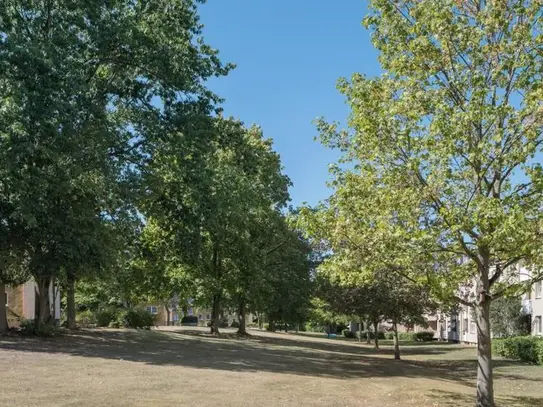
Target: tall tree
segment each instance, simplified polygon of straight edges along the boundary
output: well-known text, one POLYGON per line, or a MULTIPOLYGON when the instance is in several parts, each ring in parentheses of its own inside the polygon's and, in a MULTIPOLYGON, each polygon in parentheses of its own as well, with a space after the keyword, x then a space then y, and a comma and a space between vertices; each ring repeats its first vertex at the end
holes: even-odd
MULTIPOLYGON (((120 210, 116 202, 119 184, 134 186, 132 175, 142 176, 159 147, 173 143, 176 134, 167 131, 169 125, 192 111, 210 112, 217 98, 202 85, 209 76, 226 74, 230 67, 222 65, 215 51, 203 42, 195 2, 191 0, 112 1, 78 2, 59 0, 40 2, 6 0, 0 11, 0 86, 3 96, 0 102, 0 150, 7 152, 1 164, 3 191, 12 191, 8 201, 16 210, 11 216, 24 222, 30 270, 38 286, 40 295, 39 321, 49 321, 48 291, 63 269, 75 274, 87 253, 80 253, 79 248, 88 246, 94 230, 120 210), (82 257, 73 262, 74 256, 82 257)), ((95 238, 91 244, 106 243, 95 238)))
POLYGON ((351 105, 350 131, 337 133, 336 126, 320 122, 323 143, 345 150, 345 160, 354 162, 357 168, 339 176, 337 184, 358 198, 358 206, 367 210, 365 214, 359 210, 349 220, 357 222, 358 241, 371 248, 373 257, 383 256, 391 269, 415 279, 430 278, 436 290, 474 308, 477 316, 477 407, 494 407, 489 307, 492 300, 522 289, 543 277, 534 266, 531 280, 521 283, 507 270, 521 260, 536 264, 540 261, 543 187, 543 170, 537 158, 543 142, 542 24, 540 3, 521 0, 491 1, 372 0, 365 26, 370 29, 385 74, 378 78, 367 78, 358 74, 338 84, 351 105), (404 260, 409 253, 434 258, 435 266, 419 273, 404 260))

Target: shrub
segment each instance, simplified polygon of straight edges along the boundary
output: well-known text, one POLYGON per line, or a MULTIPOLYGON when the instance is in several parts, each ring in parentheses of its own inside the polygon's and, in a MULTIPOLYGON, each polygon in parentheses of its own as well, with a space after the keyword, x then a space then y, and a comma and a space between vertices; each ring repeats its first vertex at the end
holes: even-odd
POLYGON ((120 328, 121 326, 120 322, 118 320, 115 320, 111 321, 108 325, 109 328, 120 328))
POLYGON ((258 328, 258 324, 256 323, 248 323, 246 324, 247 328, 258 328))
POLYGON ((266 331, 272 331, 272 329, 270 327, 269 323, 264 323, 264 325, 263 326, 266 331))
POLYGON ((138 308, 134 308, 125 311, 120 314, 118 320, 119 325, 124 327, 137 329, 140 328, 145 329, 149 328, 155 324, 155 316, 144 309, 138 308))
POLYGON ((76 319, 77 325, 81 326, 82 327, 88 327, 95 326, 97 322, 95 314, 93 314, 90 310, 86 310, 81 312, 76 315, 76 319))
POLYGON ((415 333, 411 332, 399 332, 398 335, 398 339, 402 341, 416 341, 415 333))
POLYGON ((38 324, 33 320, 29 319, 25 319, 20 322, 20 330, 23 335, 31 336, 33 335, 43 337, 47 337, 52 336, 58 333, 58 328, 53 324, 38 324))
POLYGON ((345 338, 355 338, 355 333, 347 329, 345 329, 344 331, 343 329, 343 334, 345 338))
POLYGON ((234 320, 230 325, 231 328, 239 328, 240 325, 239 322, 234 320))
POLYGON ((117 313, 115 309, 110 308, 108 309, 102 309, 97 311, 94 315, 96 323, 96 326, 101 327, 107 327, 113 321, 117 319, 117 313))
POLYGON ((220 320, 218 324, 219 328, 226 328, 230 325, 229 324, 227 319, 224 319, 220 320))
POLYGON ((198 317, 196 316, 183 316, 181 320, 181 324, 190 324, 197 325, 198 323, 198 317))
POLYGON ((520 360, 524 362, 536 364, 543 364, 543 338, 541 338, 530 336, 524 336, 522 337, 515 337, 500 339, 494 339, 492 343, 493 347, 493 352, 505 358, 520 360))
POLYGON ((423 332, 418 332, 414 334, 414 339, 417 341, 423 342, 428 341, 433 341, 434 337, 434 333, 433 332, 425 331, 421 331, 423 332))
POLYGON ((394 338, 394 333, 392 332, 389 332, 385 333, 385 338, 388 340, 393 340, 394 338))
MULTIPOLYGON (((358 331, 356 334, 357 339, 358 338, 365 339, 367 338, 367 331, 358 331)), ((380 340, 384 340, 385 338, 385 333, 381 331, 380 330, 377 334, 377 338, 380 340)), ((368 333, 370 334, 370 338, 371 340, 375 339, 375 334, 372 330, 368 333)))

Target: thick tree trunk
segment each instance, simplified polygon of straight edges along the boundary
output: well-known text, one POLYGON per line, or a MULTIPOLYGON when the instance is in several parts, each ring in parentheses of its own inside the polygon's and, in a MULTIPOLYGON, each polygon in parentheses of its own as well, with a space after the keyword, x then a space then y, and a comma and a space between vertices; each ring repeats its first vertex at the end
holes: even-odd
POLYGON ((394 359, 399 360, 401 359, 400 356, 399 340, 398 335, 397 325, 395 321, 393 322, 394 340, 394 359))
POLYGON ((38 296, 37 300, 38 308, 37 323, 41 325, 42 324, 49 324, 52 320, 50 303, 49 294, 49 288, 51 284, 51 279, 46 277, 42 277, 37 280, 38 290, 38 296))
POLYGON ((366 324, 366 343, 369 344, 371 343, 370 331, 370 327, 371 325, 369 319, 366 324))
POLYGON ((75 299, 75 280, 73 276, 69 276, 67 282, 66 302, 67 308, 67 327, 72 330, 76 328, 76 322, 75 299))
POLYGON ((0 335, 4 334, 8 331, 7 312, 5 293, 5 287, 6 289, 5 283, 0 281, 0 335))
POLYGON ((375 349, 379 349, 378 329, 378 322, 374 322, 374 339, 375 349))
POLYGON ((477 328, 477 355, 478 359, 477 376, 477 407, 495 407, 493 389, 493 374, 492 363, 491 340, 491 336, 489 312, 490 302, 483 293, 484 299, 480 301, 476 308, 477 328))
POLYGON ((362 340, 362 325, 363 327, 362 317, 360 317, 359 320, 359 325, 358 330, 359 334, 357 335, 358 337, 358 341, 361 342, 362 340))
POLYGON ((240 305, 238 316, 239 324, 238 330, 238 334, 242 335, 246 335, 246 308, 245 303, 243 300, 240 305))
POLYGON ((220 311, 220 294, 215 294, 213 297, 212 307, 211 324, 210 330, 211 334, 219 335, 220 311))

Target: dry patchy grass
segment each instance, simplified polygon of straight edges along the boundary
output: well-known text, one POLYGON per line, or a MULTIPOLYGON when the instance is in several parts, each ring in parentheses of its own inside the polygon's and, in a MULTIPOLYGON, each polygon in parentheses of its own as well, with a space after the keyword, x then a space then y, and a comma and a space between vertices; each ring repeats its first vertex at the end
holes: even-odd
MULTIPOLYGON (((237 337, 231 333, 222 338, 213 337, 198 329, 171 328, 151 331, 109 330, 82 331, 55 339, 0 337, 0 406, 76 406, 80 407, 117 406, 306 406, 328 406, 332 405, 376 407, 391 406, 412 407, 449 406, 460 407, 474 405, 475 350, 471 347, 438 343, 403 346, 403 361, 393 361, 391 345, 386 344, 377 352, 369 346, 352 341, 333 340, 309 335, 279 334, 253 331, 251 337, 237 337)), ((502 407, 543 406, 543 368, 498 360, 495 364, 497 400, 502 407)))

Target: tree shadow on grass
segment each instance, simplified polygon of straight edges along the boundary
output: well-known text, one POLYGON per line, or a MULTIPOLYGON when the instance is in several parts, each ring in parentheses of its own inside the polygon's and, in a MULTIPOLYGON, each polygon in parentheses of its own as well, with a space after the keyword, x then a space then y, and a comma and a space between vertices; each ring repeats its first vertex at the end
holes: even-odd
POLYGON ((371 348, 347 344, 276 335, 261 335, 240 339, 224 339, 199 334, 195 335, 188 331, 177 331, 83 330, 62 337, 47 339, 15 337, 0 338, 0 351, 16 351, 66 354, 74 356, 129 361, 154 365, 181 366, 198 369, 210 369, 241 372, 270 372, 342 379, 357 378, 399 377, 422 378, 451 381, 470 386, 474 384, 475 364, 474 360, 437 363, 433 361, 393 360, 390 349, 375 350, 371 348))
MULTIPOLYGON (((475 405, 475 395, 442 391, 432 391, 432 396, 439 406, 447 407, 470 406, 475 405)), ((543 407, 543 397, 513 396, 496 396, 495 400, 497 407, 543 407)))

